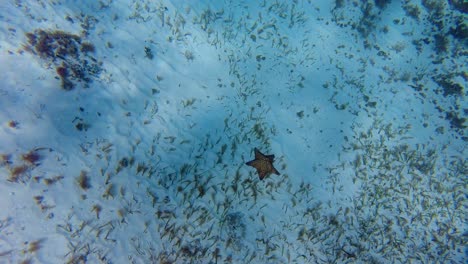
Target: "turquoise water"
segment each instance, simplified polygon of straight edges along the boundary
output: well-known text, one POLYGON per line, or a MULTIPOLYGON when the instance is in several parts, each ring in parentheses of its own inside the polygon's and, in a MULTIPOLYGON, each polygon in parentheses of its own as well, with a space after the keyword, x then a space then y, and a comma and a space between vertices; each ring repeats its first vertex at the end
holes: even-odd
POLYGON ((384 263, 466 263, 467 204, 466 103, 468 27, 466 21, 468 7, 465 1, 345 1, 111 1, 5 1, 0 7, 0 77, 0 263, 384 263))

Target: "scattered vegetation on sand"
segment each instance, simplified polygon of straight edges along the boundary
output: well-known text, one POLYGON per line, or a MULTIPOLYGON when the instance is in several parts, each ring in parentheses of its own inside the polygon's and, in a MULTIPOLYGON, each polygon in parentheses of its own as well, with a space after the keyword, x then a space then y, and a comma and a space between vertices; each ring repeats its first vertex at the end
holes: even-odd
POLYGON ((52 178, 46 178, 45 177, 44 182, 47 186, 52 185, 65 178, 63 177, 65 176, 60 175, 58 176, 56 176, 52 178))
POLYGON ((8 126, 11 128, 18 128, 19 122, 18 122, 14 120, 10 120, 8 123, 8 126))
POLYGON ((30 167, 26 165, 18 165, 20 166, 16 166, 9 169, 10 173, 10 175, 8 179, 7 178, 8 181, 16 183, 21 182, 25 183, 26 182, 30 179, 30 175, 27 172, 29 171, 30 167))
POLYGON ((32 150, 27 153, 22 155, 21 157, 23 161, 24 161, 28 164, 33 165, 38 165, 38 163, 42 158, 40 154, 35 150, 32 150))
POLYGON ((24 183, 28 182, 31 178, 31 170, 32 170, 40 165, 40 161, 44 158, 39 152, 42 148, 36 148, 26 153, 18 155, 8 154, 0 154, 0 167, 5 166, 9 173, 9 178, 8 176, 7 181, 15 183, 24 183))
POLYGON ((85 190, 85 191, 91 188, 92 187, 90 182, 90 178, 87 173, 86 171, 81 171, 80 175, 77 177, 76 181, 78 185, 81 189, 85 190))

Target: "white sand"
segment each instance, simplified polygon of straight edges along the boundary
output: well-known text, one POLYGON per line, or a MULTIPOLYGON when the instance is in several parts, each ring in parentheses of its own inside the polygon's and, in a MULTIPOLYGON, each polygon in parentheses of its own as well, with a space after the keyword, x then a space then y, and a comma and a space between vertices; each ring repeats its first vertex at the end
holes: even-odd
MULTIPOLYGON (((459 55, 463 42, 448 34, 448 52, 434 52, 433 35, 438 33, 429 19, 435 13, 417 1, 408 3, 420 9, 419 20, 407 16, 399 0, 381 9, 374 6, 369 12, 377 17, 362 17, 363 2, 348 3, 342 8, 335 8, 334 1, 242 1, 218 1, 190 4, 185 1, 115 1, 78 4, 74 1, 7 1, 0 6, 0 155, 0 226, 0 263, 182 263, 464 263, 466 259, 467 154, 463 128, 451 128, 447 112, 466 117, 465 93, 445 95, 437 78, 444 76, 466 88, 466 56, 459 55), (76 86, 70 91, 63 90, 56 71, 62 59, 52 60, 27 51, 26 32, 64 30, 94 44, 96 51, 81 57, 91 62, 90 56, 102 63, 100 74, 91 75, 89 84, 72 80, 76 86), (253 156, 253 147, 276 156, 274 165, 282 173, 260 181, 254 169, 245 165, 253 156), (23 156, 31 151, 41 157, 35 164, 28 163, 23 156), (418 52, 413 41, 431 40, 418 52), (80 175, 87 175, 90 186, 79 185, 80 175), (145 55, 145 46, 151 50, 152 60, 145 55), (365 34, 359 32, 359 26, 365 26, 365 34)), ((442 8, 447 22, 441 34, 446 36, 456 17, 467 17, 444 2, 442 8)))

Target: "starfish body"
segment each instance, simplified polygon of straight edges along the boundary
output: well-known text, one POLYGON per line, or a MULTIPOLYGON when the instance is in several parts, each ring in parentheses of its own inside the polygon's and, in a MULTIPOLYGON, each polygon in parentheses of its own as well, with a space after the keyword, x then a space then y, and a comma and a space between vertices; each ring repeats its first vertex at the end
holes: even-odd
POLYGON ((250 161, 246 163, 246 165, 254 167, 256 169, 260 179, 261 180, 273 173, 273 174, 280 175, 280 173, 274 168, 273 163, 275 156, 273 155, 265 155, 262 153, 256 148, 254 148, 255 158, 255 159, 250 161))

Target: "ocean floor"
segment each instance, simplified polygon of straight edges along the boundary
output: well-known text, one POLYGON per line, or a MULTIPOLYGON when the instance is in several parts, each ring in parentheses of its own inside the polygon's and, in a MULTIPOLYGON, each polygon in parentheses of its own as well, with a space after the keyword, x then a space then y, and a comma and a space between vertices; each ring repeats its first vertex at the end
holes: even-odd
POLYGON ((99 1, 43 0, 32 1, 8 0, 0 4, 0 263, 466 263, 468 256, 468 172, 467 151, 468 5, 464 0, 380 1, 308 1, 197 1, 103 0, 99 1), (245 164, 254 158, 254 148, 274 158, 272 165, 280 172, 260 179, 256 169, 245 164))

